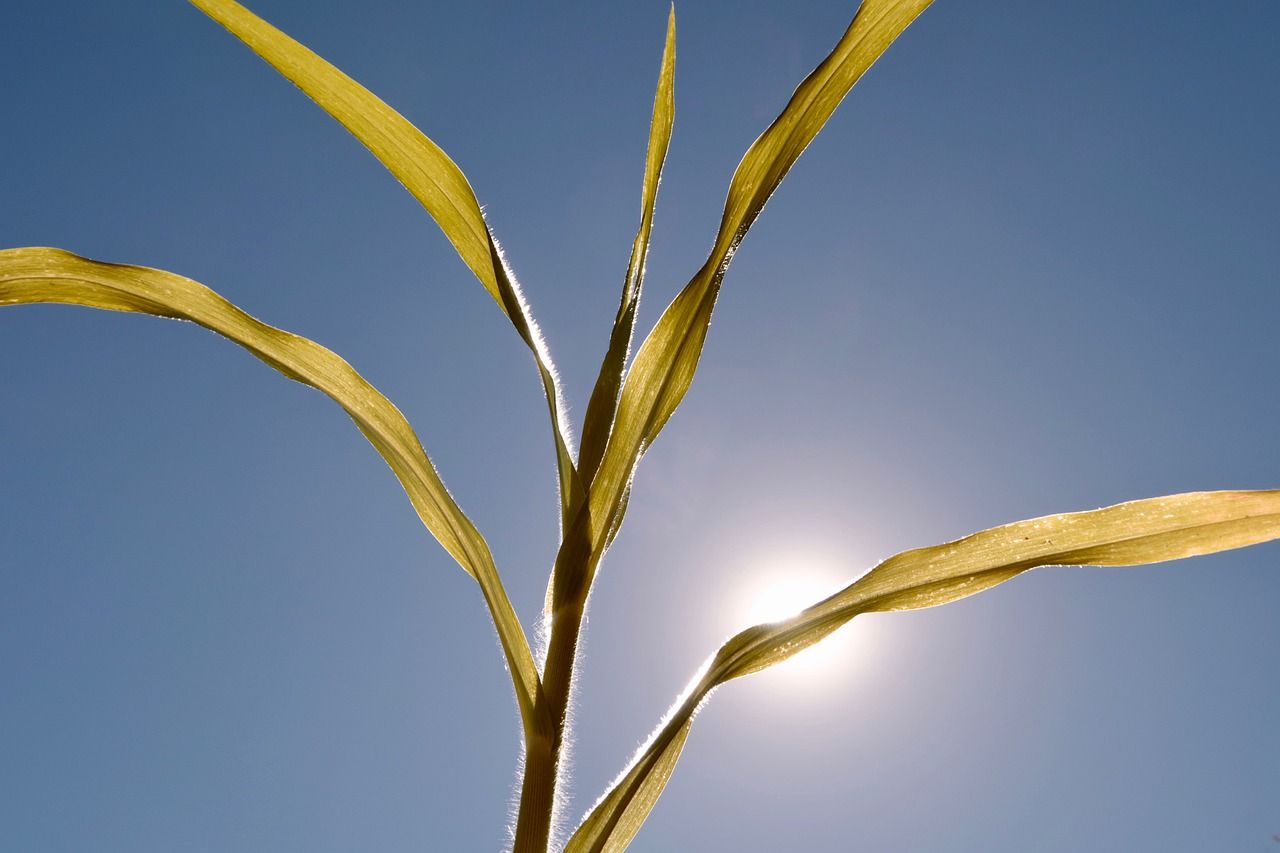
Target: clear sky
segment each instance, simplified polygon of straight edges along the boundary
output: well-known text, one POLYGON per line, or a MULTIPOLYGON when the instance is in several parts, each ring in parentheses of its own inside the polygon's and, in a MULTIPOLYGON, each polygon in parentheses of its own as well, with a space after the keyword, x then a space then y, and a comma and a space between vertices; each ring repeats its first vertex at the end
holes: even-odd
MULTIPOLYGON (((640 471, 628 518, 595 592, 580 683, 570 815, 576 820, 623 764, 706 654, 750 617, 753 592, 781 577, 850 580, 885 555, 1019 518, 1192 489, 1280 487, 1277 317, 1280 312, 1280 82, 1274 1, 1011 3, 939 0, 858 86, 767 208, 730 270, 695 387, 640 471)), ((0 848, 16 851, 488 851, 503 844, 519 741, 515 707, 478 591, 420 526, 389 471, 338 408, 212 335, 187 325, 53 305, 0 310, 0 848)), ((635 851, 1277 850, 1280 808, 1280 545, 1236 553, 1135 570, 1047 569, 945 609, 855 620, 818 674, 770 673, 725 686, 702 713, 670 785, 635 851)), ((489 538, 525 625, 535 622, 557 534, 549 437, 532 360, 417 204, 345 132, 229 35, 182 2, 8 0, 0 37, 0 246, 57 245, 99 259, 159 266, 200 280, 263 319, 339 351, 405 410, 462 505, 489 538)), ((606 338, 636 221, 644 144, 667 4, 257 0, 253 8, 327 56, 419 124, 466 170, 526 288, 580 417, 606 338)), ((852 17, 851 0, 679 2, 676 129, 659 202, 642 323, 644 330, 704 258, 734 164, 852 17)))

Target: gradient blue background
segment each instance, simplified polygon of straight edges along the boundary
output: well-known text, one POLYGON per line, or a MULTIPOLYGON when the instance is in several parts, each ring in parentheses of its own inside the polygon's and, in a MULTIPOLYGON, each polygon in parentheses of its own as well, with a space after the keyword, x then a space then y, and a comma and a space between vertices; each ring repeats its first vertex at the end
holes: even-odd
MULTIPOLYGON (((628 519, 593 599, 574 749, 572 820, 593 801, 701 661, 740 621, 747 577, 822 564, 851 579, 882 556, 1009 520, 1177 491, 1280 486, 1278 372, 1280 9, 1274 2, 1017 4, 942 0, 921 19, 857 88, 772 201, 730 271, 695 388, 641 469, 628 519)), ((385 466, 336 406, 200 329, 154 319, 43 305, 0 311, 0 849, 18 851, 485 851, 503 844, 518 745, 514 703, 477 589, 422 529, 385 466)), ((702 713, 676 775, 633 850, 1277 850, 1280 812, 1280 546, 1144 569, 1047 569, 955 606, 855 623, 849 668, 802 687, 770 673, 725 687, 702 713)), ((183 3, 8 0, 0 33, 0 245, 58 245, 95 258, 163 267, 205 282, 259 317, 336 348, 405 410, 463 506, 488 536, 525 624, 535 622, 557 533, 549 440, 532 363, 496 309, 412 199, 341 129, 225 32, 183 3)), ((260 0, 253 7, 367 84, 439 142, 469 174, 546 330, 573 411, 580 417, 607 333, 636 219, 640 169, 667 4, 343 3, 260 0)), ((847 24, 854 2, 698 2, 680 2, 676 130, 659 204, 642 327, 647 327, 705 256, 733 165, 847 24)))

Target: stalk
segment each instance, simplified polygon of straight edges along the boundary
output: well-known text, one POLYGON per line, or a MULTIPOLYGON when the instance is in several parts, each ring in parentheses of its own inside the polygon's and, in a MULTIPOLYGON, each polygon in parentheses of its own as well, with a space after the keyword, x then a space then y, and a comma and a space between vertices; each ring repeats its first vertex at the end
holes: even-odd
POLYGON ((575 596, 554 611, 544 674, 541 701, 545 703, 546 715, 539 713, 539 718, 552 720, 550 737, 534 740, 527 746, 525 769, 513 853, 544 853, 548 850, 560 778, 559 773, 568 717, 567 713, 582 621, 585 609, 583 600, 575 596))
POLYGON ((525 769, 513 853, 546 853, 549 844, 550 830, 555 804, 559 750, 562 737, 558 731, 555 740, 540 739, 526 746, 525 769))

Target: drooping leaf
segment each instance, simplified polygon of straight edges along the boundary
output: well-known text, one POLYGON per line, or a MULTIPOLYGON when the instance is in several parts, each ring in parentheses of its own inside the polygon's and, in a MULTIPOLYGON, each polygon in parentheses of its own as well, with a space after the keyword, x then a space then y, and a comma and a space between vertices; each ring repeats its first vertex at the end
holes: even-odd
POLYGON ((1126 566, 1166 561, 1232 549, 1280 538, 1280 490, 1188 493, 1125 503, 1097 510, 1042 517, 986 530, 943 545, 907 551, 885 560, 853 584, 786 620, 750 627, 731 638, 716 653, 629 768, 599 802, 571 838, 565 853, 620 851, 631 841, 670 777, 697 709, 715 688, 732 679, 765 669, 816 643, 859 614, 933 607, 981 592, 1036 567, 1052 565, 1126 566))
POLYGON ((552 420, 559 478, 562 526, 567 525, 572 513, 586 495, 574 465, 571 438, 554 367, 535 320, 484 219, 479 203, 465 175, 443 150, 405 118, 350 77, 306 47, 232 0, 189 0, 230 32, 300 89, 356 137, 397 178, 431 215, 469 268, 501 308, 535 358, 552 420))
POLYGON ((642 287, 658 188, 672 133, 674 113, 675 13, 674 4, 670 10, 658 84, 653 107, 642 188, 640 224, 632 246, 619 306, 606 352, 585 414, 579 461, 579 470, 584 483, 589 486, 602 456, 613 422, 626 361, 630 349, 642 287))
POLYGON ((534 709, 540 690, 538 673, 524 632, 509 601, 486 541, 449 494, 415 433, 398 409, 338 355, 310 340, 259 322, 201 283, 158 269, 96 262, 52 247, 0 250, 0 306, 42 303, 61 303, 191 321, 233 341, 286 376, 320 390, 341 405, 395 473, 424 525, 449 553, 478 582, 495 623, 527 729, 535 723, 534 709))
POLYGON ((682 400, 696 370, 720 284, 737 247, 774 190, 853 85, 932 0, 865 0, 837 45, 797 89, 780 115, 749 148, 733 175, 714 247, 703 266, 664 312, 641 347, 624 381, 612 430, 601 464, 593 479, 588 512, 579 513, 574 523, 590 529, 588 534, 571 532, 566 538, 567 547, 582 537, 590 542, 591 555, 586 560, 558 560, 558 565, 580 565, 581 577, 557 577, 563 595, 579 595, 590 586, 595 565, 619 525, 636 464, 682 400))

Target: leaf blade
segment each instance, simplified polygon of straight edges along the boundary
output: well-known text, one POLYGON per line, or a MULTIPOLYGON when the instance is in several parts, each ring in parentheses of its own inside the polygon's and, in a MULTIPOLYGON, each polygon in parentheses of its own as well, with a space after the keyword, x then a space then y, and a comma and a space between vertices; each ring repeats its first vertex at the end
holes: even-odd
POLYGON ((754 626, 738 633, 720 648, 628 770, 590 812, 566 846, 566 853, 623 849, 648 814, 675 766, 696 710, 721 684, 779 663, 829 635, 861 613, 934 607, 976 594, 1037 567, 1051 565, 1127 566, 1153 563, 1228 550, 1280 538, 1280 490, 1187 493, 1124 503, 1101 509, 1036 518, 988 529, 949 543, 908 551, 888 558, 849 586, 787 620, 754 626))
POLYGON ((845 95, 896 38, 931 4, 932 0, 865 0, 837 45, 797 88, 784 110, 745 153, 732 178, 715 244, 704 264, 664 312, 643 343, 623 384, 614 425, 599 470, 592 482, 589 517, 582 522, 589 524, 595 562, 619 525, 636 465, 683 399, 696 370, 721 282, 737 247, 771 195, 811 140, 817 135, 845 95))
POLYGON ((658 189, 672 134, 674 116, 675 28, 675 8, 671 5, 651 119, 641 200, 641 219, 631 250, 619 307, 611 332, 609 344, 586 410, 579 459, 579 470, 584 483, 589 486, 603 455, 616 411, 623 375, 633 336, 638 305, 640 299, 658 189))
POLYGON ((0 250, 0 307, 24 304, 61 303, 190 321, 229 339, 291 379, 316 388, 339 404, 389 465, 427 529, 468 574, 477 580, 490 610, 510 670, 526 727, 532 726, 540 683, 527 639, 502 584, 486 541, 448 492, 413 429, 397 408, 338 355, 314 342, 258 321, 207 287, 185 277, 151 268, 97 262, 57 249, 38 247, 0 250))
POLYGON ((585 499, 585 491, 574 464, 573 442, 554 364, 521 290, 485 220, 479 202, 463 172, 434 141, 377 96, 317 54, 233 0, 189 0, 192 4, 225 28, 302 91, 361 142, 422 205, 444 233, 467 266, 498 305, 534 356, 553 428, 561 506, 561 525, 567 525, 578 504, 585 499))

